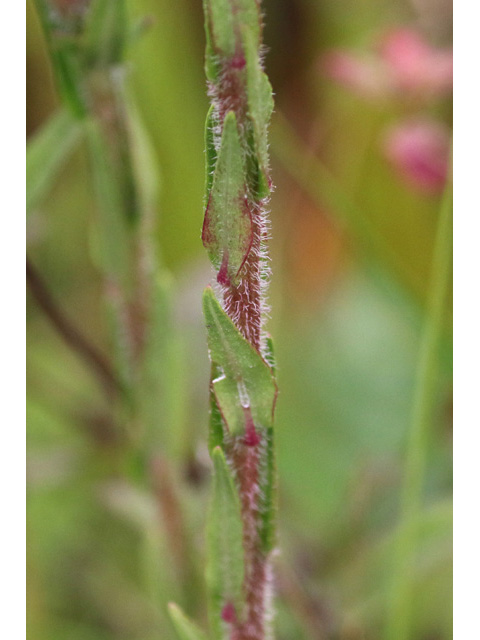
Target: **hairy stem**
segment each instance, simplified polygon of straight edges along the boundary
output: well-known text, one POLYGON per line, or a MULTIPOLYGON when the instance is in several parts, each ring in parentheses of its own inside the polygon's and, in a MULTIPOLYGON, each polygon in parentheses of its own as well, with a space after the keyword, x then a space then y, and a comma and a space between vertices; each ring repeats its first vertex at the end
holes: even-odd
POLYGON ((243 604, 238 612, 228 596, 228 584, 224 585, 222 619, 228 626, 230 640, 263 640, 269 636, 269 601, 272 543, 270 533, 274 475, 271 431, 276 392, 273 372, 267 362, 267 337, 263 329, 266 312, 266 286, 269 274, 267 205, 272 186, 269 174, 267 146, 267 126, 273 107, 272 90, 263 70, 261 36, 263 28, 259 3, 255 0, 205 0, 207 39, 206 69, 212 108, 207 119, 207 198, 202 238, 216 271, 216 280, 220 288, 224 311, 238 332, 254 350, 252 366, 268 372, 271 387, 267 382, 269 418, 261 423, 263 397, 253 398, 256 383, 248 391, 242 379, 241 362, 231 370, 231 357, 237 357, 238 337, 226 350, 227 360, 216 362, 213 355, 213 416, 215 420, 214 442, 219 442, 234 478, 239 499, 243 532, 243 604), (233 398, 215 395, 216 385, 222 382, 222 376, 230 377, 233 398), (232 401, 239 420, 231 416, 232 401))

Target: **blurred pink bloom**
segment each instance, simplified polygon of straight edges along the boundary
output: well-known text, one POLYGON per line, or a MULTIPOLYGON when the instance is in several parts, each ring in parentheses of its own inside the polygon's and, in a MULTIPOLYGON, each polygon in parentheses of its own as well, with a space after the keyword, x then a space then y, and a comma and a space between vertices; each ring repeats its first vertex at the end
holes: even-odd
POLYGON ((322 58, 322 66, 327 75, 340 84, 362 96, 376 99, 380 97, 423 98, 438 97, 448 93, 452 86, 452 49, 438 49, 430 46, 421 34, 411 29, 403 28, 391 31, 382 39, 376 55, 370 54, 359 55, 339 50, 328 53, 322 58))
POLYGON ((389 79, 382 64, 375 58, 366 56, 362 57, 343 51, 332 51, 324 56, 322 60, 322 66, 327 75, 339 84, 346 88, 355 92, 362 97, 371 98, 377 98, 382 97, 385 93, 389 83, 389 79))
POLYGON ((450 138, 449 128, 439 122, 432 120, 416 120, 396 125, 389 130, 385 136, 383 146, 384 153, 398 173, 414 187, 428 193, 438 193, 442 191, 446 182, 449 162, 450 138))
POLYGON ((395 81, 396 89, 401 92, 422 93, 430 94, 437 96, 448 94, 452 87, 453 77, 453 58, 451 49, 440 49, 432 47, 427 43, 421 34, 413 30, 404 28, 392 31, 384 39, 380 46, 380 55, 395 81))

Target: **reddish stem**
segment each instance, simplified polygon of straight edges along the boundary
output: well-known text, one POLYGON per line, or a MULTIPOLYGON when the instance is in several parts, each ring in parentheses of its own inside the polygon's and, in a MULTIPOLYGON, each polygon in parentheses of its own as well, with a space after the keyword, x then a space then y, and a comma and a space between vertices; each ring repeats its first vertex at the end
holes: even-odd
POLYGON ((260 352, 261 340, 262 306, 261 301, 261 244, 266 234, 263 228, 261 208, 257 204, 252 207, 252 242, 250 250, 242 268, 240 281, 238 285, 228 282, 224 288, 224 307, 226 312, 232 319, 241 333, 260 352))
MULTIPOLYGON (((260 511, 260 467, 264 451, 262 439, 254 424, 250 409, 245 409, 245 434, 226 439, 225 449, 228 459, 234 470, 241 503, 243 527, 243 542, 245 558, 244 592, 246 608, 242 617, 226 602, 221 616, 231 627, 230 640, 265 640, 265 615, 268 585, 269 559, 262 550, 262 541, 260 535, 261 516, 260 511)), ((222 286, 224 309, 245 338, 257 351, 261 353, 262 307, 262 264, 265 259, 261 252, 268 235, 264 219, 264 202, 252 198, 251 192, 248 187, 244 198, 252 221, 252 242, 247 256, 240 270, 238 284, 233 283, 227 275, 228 254, 224 253, 217 278, 218 283, 222 286)), ((210 84, 209 92, 216 110, 216 121, 222 123, 229 110, 235 113, 244 145, 248 146, 247 138, 250 125, 247 113, 245 58, 242 51, 239 38, 236 52, 231 59, 224 61, 218 84, 210 84)))
POLYGON ((246 604, 246 609, 244 619, 233 626, 232 635, 237 640, 264 640, 264 626, 268 563, 268 558, 261 552, 261 542, 259 534, 259 478, 260 446, 259 439, 252 422, 252 426, 256 441, 254 445, 250 439, 253 434, 249 433, 244 437, 237 437, 230 448, 229 456, 235 469, 241 503, 243 527, 243 543, 245 558, 245 568, 244 589, 246 604))

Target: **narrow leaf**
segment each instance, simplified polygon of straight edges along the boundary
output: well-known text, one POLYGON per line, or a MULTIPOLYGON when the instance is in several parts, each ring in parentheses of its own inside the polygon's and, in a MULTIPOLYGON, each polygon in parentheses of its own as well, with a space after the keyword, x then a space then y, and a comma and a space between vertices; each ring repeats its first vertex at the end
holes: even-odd
POLYGON ((175 603, 169 603, 168 608, 170 618, 177 633, 179 640, 207 640, 206 636, 183 612, 175 603))
POLYGON ((205 0, 208 32, 210 36, 210 40, 215 50, 225 56, 232 56, 235 51, 235 44, 236 40, 235 33, 235 22, 232 4, 231 0, 205 0))
POLYGON ((261 22, 259 3, 255 0, 204 0, 205 25, 206 37, 206 74, 208 79, 213 82, 218 81, 219 69, 224 62, 228 63, 233 58, 241 54, 241 33, 243 28, 247 28, 258 46, 260 42, 261 22))
POLYGON ((148 217, 149 221, 146 226, 150 229, 152 220, 155 214, 161 182, 161 173, 158 159, 148 132, 143 122, 138 108, 129 91, 124 87, 122 98, 126 115, 127 143, 131 153, 131 167, 126 167, 131 169, 130 180, 135 184, 135 198, 142 216, 148 217))
POLYGON ((83 82, 83 72, 80 53, 81 47, 81 35, 84 25, 83 19, 72 2, 70 5, 65 4, 64 10, 60 11, 54 0, 36 0, 36 5, 45 35, 59 93, 72 112, 79 118, 86 114, 85 101, 85 94, 83 82))
POLYGON ((262 546, 262 550, 266 555, 275 547, 275 519, 277 507, 276 500, 276 489, 275 482, 276 472, 274 450, 274 431, 271 427, 266 430, 265 454, 260 467, 260 537, 262 546))
POLYGON ((240 142, 235 114, 230 111, 225 118, 220 148, 214 174, 211 192, 206 210, 202 234, 203 243, 214 265, 219 270, 218 281, 224 284, 235 282, 251 247, 252 239, 252 222, 247 203, 244 198, 245 186, 245 171, 242 147, 240 142))
POLYGON ((98 240, 99 244, 96 256, 99 266, 106 275, 115 282, 126 285, 129 279, 128 238, 127 213, 125 209, 124 195, 112 162, 109 148, 99 124, 96 120, 91 119, 86 122, 87 139, 91 158, 93 178, 99 206, 99 227, 98 240))
POLYGON ((269 163, 268 152, 267 129, 274 105, 272 88, 269 81, 260 64, 258 45, 250 30, 244 29, 243 34, 243 43, 246 61, 247 77, 247 95, 249 115, 253 123, 254 133, 255 150, 260 170, 259 183, 260 196, 264 197, 269 194, 268 177, 268 167, 269 163))
POLYGON ((82 131, 82 124, 69 112, 62 109, 51 117, 45 126, 28 142, 26 156, 26 208, 28 213, 38 206, 48 193, 60 171, 65 165, 81 139, 82 131))
POLYGON ((214 465, 213 492, 207 523, 207 544, 208 560, 206 574, 210 597, 210 610, 212 625, 218 637, 222 637, 222 608, 227 604, 234 607, 238 616, 241 612, 243 606, 242 597, 242 588, 244 576, 244 560, 241 513, 239 497, 234 482, 223 453, 220 447, 216 447, 212 453, 212 457, 214 465))
MULTIPOLYGON (((223 448, 224 436, 224 427, 222 415, 217 402, 212 383, 210 394, 210 410, 209 431, 208 446, 211 454, 213 450, 217 445, 223 448)), ((219 369, 212 363, 211 372, 211 380, 215 380, 221 373, 219 369)))
POLYGON ((272 427, 272 418, 277 390, 271 371, 261 356, 244 338, 224 311, 215 297, 211 288, 207 288, 204 293, 203 306, 208 333, 208 341, 211 359, 221 369, 222 374, 213 381, 214 392, 220 409, 231 433, 242 434, 245 426, 245 410, 250 409, 255 427, 259 429, 272 427))
POLYGON ((212 188, 216 162, 217 158, 217 153, 214 141, 214 128, 216 124, 214 117, 215 110, 212 104, 207 115, 205 127, 205 152, 206 156, 205 169, 206 173, 205 178, 206 193, 205 198, 205 207, 207 206, 210 194, 212 188))
POLYGON ((173 319, 173 301, 174 283, 168 272, 161 270, 157 275, 153 283, 151 295, 151 305, 147 321, 141 373, 141 382, 138 387, 141 402, 145 432, 144 438, 146 446, 152 448, 161 448, 171 457, 183 450, 185 442, 184 424, 186 407, 184 401, 186 380, 181 337, 175 326, 173 319))

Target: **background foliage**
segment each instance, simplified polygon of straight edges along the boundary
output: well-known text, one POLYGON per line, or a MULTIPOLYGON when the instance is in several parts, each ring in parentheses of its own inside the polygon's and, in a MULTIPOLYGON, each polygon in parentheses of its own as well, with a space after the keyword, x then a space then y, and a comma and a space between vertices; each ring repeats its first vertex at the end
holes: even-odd
MULTIPOLYGON (((390 607, 397 543, 403 527, 399 503, 416 380, 419 344, 426 317, 432 257, 442 190, 424 190, 410 181, 384 156, 383 133, 404 118, 421 115, 448 126, 451 107, 448 95, 426 103, 397 97, 366 98, 334 81, 325 70, 324 57, 334 48, 368 53, 381 36, 399 25, 419 29, 433 46, 449 46, 450 4, 438 1, 348 0, 265 2, 267 69, 277 97, 271 135, 271 154, 276 190, 271 202, 273 278, 270 299, 273 310, 269 328, 275 338, 280 394, 276 414, 280 500, 277 581, 278 638, 383 638, 390 607)), ((162 361, 166 362, 161 412, 152 418, 157 429, 150 445, 155 464, 146 482, 143 461, 129 451, 112 418, 108 402, 85 363, 64 344, 32 300, 28 304, 28 548, 29 637, 81 640, 174 638, 165 605, 173 599, 197 620, 205 617, 204 584, 205 515, 210 474, 207 450, 208 364, 200 297, 212 274, 200 240, 204 186, 204 121, 207 108, 203 66, 204 38, 201 2, 193 0, 130 0, 130 20, 150 16, 150 26, 129 51, 130 84, 158 160, 157 222, 155 235, 163 266, 161 291, 172 291, 172 315, 165 313, 162 361)), ((100 275, 91 254, 91 224, 96 204, 84 146, 60 168, 49 197, 34 208, 28 223, 28 250, 59 306, 95 347, 108 354, 108 337, 100 275)), ((451 363, 450 313, 443 313, 438 377, 434 387, 434 414, 426 441, 419 444, 427 457, 422 506, 407 555, 414 559, 411 623, 414 639, 445 639, 451 636, 451 363)), ((27 2, 28 136, 38 131, 58 105, 45 46, 33 3, 27 2)))

